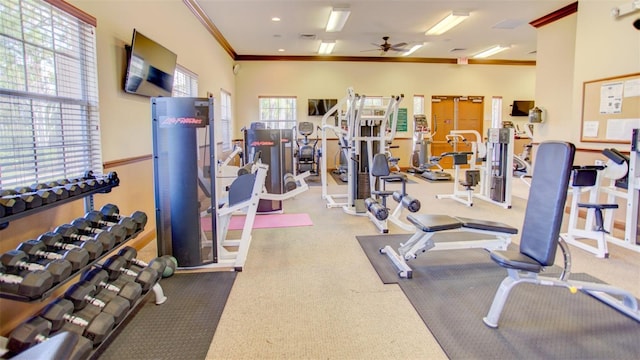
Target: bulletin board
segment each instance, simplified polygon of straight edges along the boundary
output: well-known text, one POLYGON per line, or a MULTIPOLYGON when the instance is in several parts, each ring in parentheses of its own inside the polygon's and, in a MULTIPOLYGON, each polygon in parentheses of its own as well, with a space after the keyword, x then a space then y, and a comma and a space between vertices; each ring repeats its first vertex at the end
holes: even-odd
POLYGON ((611 143, 630 143, 633 128, 640 128, 640 73, 631 74, 583 82, 583 97, 581 131, 581 141, 586 142, 611 143))

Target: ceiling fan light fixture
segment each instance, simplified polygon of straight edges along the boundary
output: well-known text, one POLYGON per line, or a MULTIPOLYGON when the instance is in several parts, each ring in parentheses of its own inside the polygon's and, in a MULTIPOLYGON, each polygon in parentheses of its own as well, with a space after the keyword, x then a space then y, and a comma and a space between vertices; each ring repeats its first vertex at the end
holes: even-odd
POLYGON ((318 54, 322 55, 326 55, 331 54, 335 46, 335 41, 322 41, 318 50, 318 54))
POLYGON ((505 46, 497 45, 483 51, 473 56, 475 58, 486 58, 501 52, 510 48, 510 46, 505 46))
POLYGON ((408 56, 410 55, 422 47, 425 44, 417 44, 413 46, 408 50, 402 53, 402 56, 408 56))
POLYGON ((450 14, 425 32, 425 35, 440 35, 450 30, 454 27, 458 25, 465 20, 469 16, 469 12, 463 11, 452 11, 450 14))
POLYGON ((348 7, 334 7, 331 11, 326 27, 325 32, 338 32, 342 30, 346 22, 350 15, 350 11, 348 7))

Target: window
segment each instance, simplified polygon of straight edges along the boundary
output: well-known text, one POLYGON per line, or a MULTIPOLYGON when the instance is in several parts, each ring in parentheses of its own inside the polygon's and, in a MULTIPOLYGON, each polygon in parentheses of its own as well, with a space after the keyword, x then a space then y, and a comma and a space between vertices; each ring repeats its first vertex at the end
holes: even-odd
POLYGON ((413 100, 413 114, 425 114, 424 109, 424 95, 414 95, 413 100))
POLYGON ((177 97, 197 97, 198 91, 198 76, 194 73, 183 67, 177 64, 174 74, 174 81, 172 93, 172 96, 177 97))
POLYGON ((230 151, 232 148, 232 131, 231 126, 232 122, 231 115, 232 114, 231 107, 231 94, 221 89, 220 98, 221 114, 220 129, 222 137, 222 151, 230 151))
POLYGON ((265 123, 267 128, 276 129, 292 129, 296 124, 296 97, 259 97, 260 121, 265 123))
POLYGON ((95 26, 85 22, 43 1, 35 0, 1 0, 0 5, 0 102, 0 188, 7 189, 67 178, 82 177, 87 169, 98 173, 102 172, 96 65, 95 26))

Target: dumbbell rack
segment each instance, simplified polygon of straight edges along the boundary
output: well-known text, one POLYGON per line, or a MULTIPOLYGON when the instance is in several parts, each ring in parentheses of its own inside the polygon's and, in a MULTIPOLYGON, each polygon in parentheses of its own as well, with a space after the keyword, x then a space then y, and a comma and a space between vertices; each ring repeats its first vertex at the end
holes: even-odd
POLYGON ((107 193, 111 192, 112 188, 119 186, 119 181, 114 183, 110 183, 87 191, 79 195, 71 196, 71 195, 67 198, 58 200, 52 203, 36 207, 37 208, 27 209, 18 213, 2 217, 0 217, 0 230, 2 230, 9 226, 9 222, 43 211, 83 198, 85 205, 85 211, 89 211, 93 210, 93 195, 97 193, 107 193))

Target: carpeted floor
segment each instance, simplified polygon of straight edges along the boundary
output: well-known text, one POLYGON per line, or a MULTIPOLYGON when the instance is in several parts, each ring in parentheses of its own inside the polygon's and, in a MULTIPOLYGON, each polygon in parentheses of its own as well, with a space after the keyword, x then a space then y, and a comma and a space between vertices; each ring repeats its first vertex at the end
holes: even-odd
POLYGON ((137 359, 144 360, 149 359, 166 360, 183 359, 205 359, 236 276, 237 272, 200 272, 198 273, 179 273, 169 278, 163 279, 160 283, 168 299, 163 305, 155 305, 153 295, 149 295, 134 316, 130 317, 130 321, 117 329, 123 329, 112 340, 98 359, 137 359))
MULTIPOLYGON (((386 256, 379 253, 378 249, 388 244, 397 247, 399 243, 407 239, 407 235, 357 236, 360 244, 383 281, 390 282, 389 275, 394 274, 398 284, 450 359, 482 358, 487 359, 503 358, 510 359, 523 358, 556 359, 636 359, 640 353, 640 327, 638 323, 584 293, 573 295, 566 289, 523 284, 514 288, 503 311, 499 329, 488 328, 482 321, 490 306, 497 288, 507 272, 492 262, 484 249, 426 252, 410 262, 413 270, 413 279, 398 279, 393 266, 386 256)), ((572 274, 571 279, 596 281, 598 280, 585 274, 572 274)))

